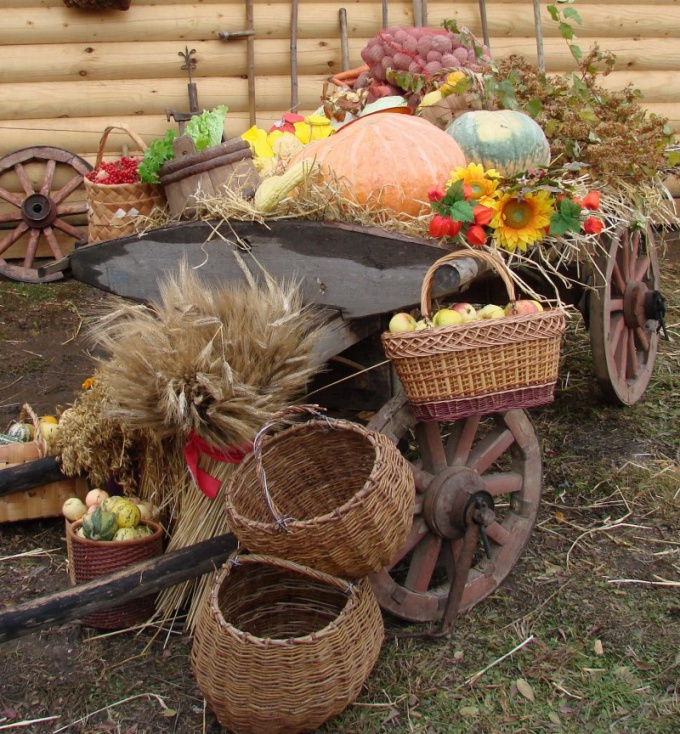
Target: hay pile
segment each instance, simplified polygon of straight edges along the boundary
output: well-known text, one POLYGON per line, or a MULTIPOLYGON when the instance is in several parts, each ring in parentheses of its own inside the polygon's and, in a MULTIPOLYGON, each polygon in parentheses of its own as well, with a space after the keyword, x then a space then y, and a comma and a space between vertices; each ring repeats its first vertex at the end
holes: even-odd
MULTIPOLYGON (((64 469, 68 473, 86 472, 100 484, 109 471, 127 488, 136 486, 137 495, 162 507, 170 539, 169 550, 187 546, 229 531, 224 519, 224 485, 236 466, 202 456, 198 466, 223 482, 215 500, 200 492, 187 470, 182 449, 191 433, 219 448, 251 443, 260 427, 277 411, 300 400, 310 379, 324 367, 314 348, 326 332, 325 318, 316 308, 304 305, 296 283, 281 284, 265 273, 257 282, 239 259, 245 278, 242 285, 211 289, 185 263, 161 285, 159 302, 151 305, 121 303, 114 311, 98 318, 91 326, 91 338, 106 356, 98 360, 95 383, 69 410, 61 445, 64 469)), ((167 590, 161 595, 157 614, 164 618, 175 615, 189 601, 188 626, 192 628, 196 612, 211 580, 207 577, 167 590)))

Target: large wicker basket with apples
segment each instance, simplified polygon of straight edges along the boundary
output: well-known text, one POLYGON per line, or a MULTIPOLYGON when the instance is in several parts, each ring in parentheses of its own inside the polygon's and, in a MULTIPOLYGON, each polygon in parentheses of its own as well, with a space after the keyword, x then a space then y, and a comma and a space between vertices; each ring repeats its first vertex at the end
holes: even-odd
POLYGON ((421 323, 408 323, 409 314, 398 314, 393 318, 391 330, 382 334, 383 347, 394 367, 417 419, 423 421, 441 421, 517 408, 529 408, 552 401, 558 373, 561 342, 567 324, 563 309, 544 309, 539 302, 516 300, 514 285, 506 265, 500 258, 486 251, 460 250, 446 255, 435 262, 425 274, 421 291, 421 323), (432 314, 431 289, 435 272, 441 265, 463 257, 474 257, 489 266, 499 274, 507 290, 509 301, 507 309, 487 306, 472 320, 452 308, 432 314))

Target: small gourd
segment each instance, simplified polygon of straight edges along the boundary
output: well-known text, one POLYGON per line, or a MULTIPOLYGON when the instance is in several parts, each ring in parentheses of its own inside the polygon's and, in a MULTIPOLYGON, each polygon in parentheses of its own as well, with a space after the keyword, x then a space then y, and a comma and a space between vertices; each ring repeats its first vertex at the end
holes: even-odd
POLYGON ((114 515, 119 528, 133 528, 137 526, 141 519, 141 513, 139 507, 127 501, 116 503, 112 511, 114 515))
POLYGON ((97 507, 94 511, 83 516, 82 523, 84 534, 87 539, 94 540, 108 541, 112 539, 118 529, 118 525, 116 521, 116 517, 113 513, 97 507))
POLYGON ((529 170, 549 166, 551 157, 549 143, 541 127, 529 115, 513 110, 472 110, 461 115, 447 126, 446 131, 460 146, 469 162, 480 164, 486 169, 495 169, 502 176, 511 177, 529 170))
POLYGON ((117 542, 135 540, 139 539, 141 537, 136 527, 122 527, 117 530, 112 540, 117 542))
POLYGON ((274 212, 280 203, 293 189, 301 184, 310 173, 313 165, 312 160, 304 160, 288 168, 285 173, 264 179, 255 192, 254 205, 260 212, 267 213, 274 212))

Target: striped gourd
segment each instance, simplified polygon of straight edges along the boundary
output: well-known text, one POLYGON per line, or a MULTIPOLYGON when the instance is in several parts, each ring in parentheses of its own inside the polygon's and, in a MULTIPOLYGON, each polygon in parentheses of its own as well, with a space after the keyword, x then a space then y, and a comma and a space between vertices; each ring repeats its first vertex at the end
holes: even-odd
POLYGON ((549 143, 541 127, 529 115, 513 110, 502 110, 494 111, 479 110, 466 112, 450 123, 446 131, 461 147, 468 161, 480 164, 486 169, 495 169, 503 176, 510 177, 532 169, 548 166, 550 162, 550 148, 549 143))

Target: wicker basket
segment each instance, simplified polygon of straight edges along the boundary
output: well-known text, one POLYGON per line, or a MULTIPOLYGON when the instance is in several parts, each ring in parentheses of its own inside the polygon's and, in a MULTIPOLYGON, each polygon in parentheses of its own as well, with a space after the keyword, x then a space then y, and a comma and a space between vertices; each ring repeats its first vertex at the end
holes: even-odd
MULTIPOLYGON (((61 480, 23 491, 14 493, 0 497, 0 523, 55 517, 61 515, 62 506, 66 499, 74 496, 84 500, 89 488, 87 479, 65 477, 61 480)), ((6 468, 23 464, 46 457, 49 450, 41 432, 39 419, 28 404, 22 406, 21 418, 22 422, 30 418, 34 426, 34 440, 29 442, 8 444, 0 446, 0 471, 6 468)))
MULTIPOLYGON (((393 365, 417 419, 423 421, 441 421, 517 408, 528 408, 551 402, 558 373, 561 342, 566 326, 565 313, 560 309, 550 309, 534 314, 475 321, 458 325, 401 333, 383 332, 382 340, 386 355, 393 365)), ((507 267, 501 259, 485 251, 461 250, 450 253, 436 261, 426 273, 421 290, 421 309, 423 316, 431 316, 431 286, 437 268, 456 259, 474 257, 489 265, 501 276, 510 300, 515 300, 514 286, 507 267)))
MULTIPOLYGON (((71 585, 76 585, 85 583, 163 554, 163 532, 161 526, 155 522, 145 521, 141 523, 150 526, 155 532, 151 535, 130 541, 94 541, 83 538, 75 534, 83 522, 79 520, 73 523, 66 522, 66 541, 71 585)), ((110 609, 88 615, 81 620, 84 625, 100 629, 124 629, 146 622, 155 612, 155 594, 147 596, 117 605, 112 605, 110 609)))
POLYGON ((65 6, 67 7, 78 8, 88 10, 128 10, 131 4, 131 0, 63 0, 65 6))
MULTIPOLYGON (((100 184, 85 178, 84 182, 86 190, 88 209, 88 242, 92 243, 136 234, 136 217, 141 216, 149 216, 155 207, 164 207, 166 201, 162 186, 142 183, 120 184, 100 184)), ((95 170, 102 161, 106 142, 110 133, 114 130, 122 130, 128 134, 142 152, 146 151, 147 147, 143 140, 124 123, 117 123, 106 128, 101 138, 95 165, 95 170)))
POLYGON ((291 426, 270 437, 264 435, 292 412, 315 412, 309 405, 280 411, 259 433, 249 454, 234 473, 226 493, 226 511, 230 529, 244 547, 253 552, 278 556, 348 579, 359 578, 380 569, 391 560, 405 541, 412 523, 415 494, 415 484, 411 469, 394 444, 386 436, 349 421, 330 419, 316 411, 317 418, 291 426))
POLYGON ((354 584, 290 562, 272 557, 243 555, 227 562, 216 578, 210 596, 200 610, 191 655, 192 668, 199 687, 222 726, 234 734, 289 734, 316 730, 322 723, 343 710, 357 698, 377 659, 385 635, 380 609, 366 578, 354 584))

